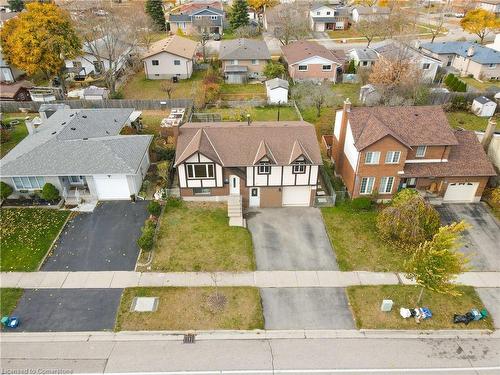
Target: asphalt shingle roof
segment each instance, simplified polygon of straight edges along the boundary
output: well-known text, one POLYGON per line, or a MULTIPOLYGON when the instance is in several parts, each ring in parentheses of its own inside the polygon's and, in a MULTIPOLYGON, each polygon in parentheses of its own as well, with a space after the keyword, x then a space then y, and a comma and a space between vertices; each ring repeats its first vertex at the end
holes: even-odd
POLYGON ((241 38, 232 40, 222 41, 219 50, 219 58, 222 60, 231 60, 235 59, 244 60, 251 60, 255 59, 260 60, 269 60, 271 57, 269 50, 265 41, 251 39, 241 38))
POLYGON ((463 41, 464 42, 456 41, 451 41, 448 42, 423 43, 420 47, 436 54, 455 54, 464 57, 468 57, 467 52, 471 45, 474 49, 474 54, 468 58, 480 64, 495 64, 500 63, 500 52, 490 48, 475 43, 463 41))

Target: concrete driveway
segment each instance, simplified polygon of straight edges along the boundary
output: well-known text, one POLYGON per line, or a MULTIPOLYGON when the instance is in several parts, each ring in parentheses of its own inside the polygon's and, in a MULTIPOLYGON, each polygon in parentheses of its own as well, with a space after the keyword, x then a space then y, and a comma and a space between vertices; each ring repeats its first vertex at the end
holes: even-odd
POLYGON ((122 289, 40 289, 36 290, 30 289, 25 291, 12 315, 19 317, 20 321, 19 331, 36 332, 86 331, 112 330, 114 327, 116 314, 120 301, 122 289))
POLYGON ((355 329, 354 322, 348 304, 346 293, 344 288, 264 288, 260 290, 264 312, 265 328, 268 329, 355 329))
POLYGON ((444 204, 436 207, 441 216, 442 224, 448 224, 454 221, 465 220, 472 227, 464 233, 464 247, 460 250, 469 255, 471 260, 470 265, 477 271, 500 271, 500 226, 487 207, 481 203, 476 204, 444 204))
POLYGON ((338 270, 335 256, 325 229, 320 209, 307 207, 303 208, 296 208, 284 208, 262 209, 249 212, 247 216, 248 229, 251 231, 258 270, 338 270))
POLYGON ((133 203, 127 201, 101 202, 92 213, 81 213, 68 222, 55 246, 55 248, 42 267, 42 271, 125 271, 134 270, 139 251, 136 242, 141 233, 140 229, 148 216, 147 207, 148 202, 144 201, 133 203))

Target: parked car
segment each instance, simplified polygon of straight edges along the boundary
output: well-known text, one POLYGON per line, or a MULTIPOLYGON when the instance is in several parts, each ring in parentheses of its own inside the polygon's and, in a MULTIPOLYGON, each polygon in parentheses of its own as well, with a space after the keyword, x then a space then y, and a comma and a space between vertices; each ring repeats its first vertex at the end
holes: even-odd
POLYGON ((221 39, 221 35, 218 33, 214 33, 212 36, 213 40, 218 41, 222 40, 221 39))

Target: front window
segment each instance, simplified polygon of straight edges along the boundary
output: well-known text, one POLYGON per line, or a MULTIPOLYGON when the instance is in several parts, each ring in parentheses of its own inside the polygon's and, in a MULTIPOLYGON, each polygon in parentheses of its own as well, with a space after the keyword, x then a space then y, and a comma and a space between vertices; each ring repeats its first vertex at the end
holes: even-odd
POLYGON ((363 61, 362 64, 362 66, 368 66, 368 62, 367 61, 363 61))
POLYGON ((388 164, 398 164, 399 162, 401 152, 399 151, 390 151, 386 153, 385 163, 388 164))
POLYGON ((416 157, 424 157, 426 152, 426 146, 418 146, 416 150, 416 157))
POLYGON ((13 177, 13 181, 15 186, 17 190, 40 190, 44 187, 45 181, 44 177, 40 177, 30 176, 28 177, 13 177))
POLYGON ((382 177, 381 180, 379 188, 379 193, 382 194, 390 194, 392 191, 393 186, 394 182, 394 177, 382 177))
POLYGON ((320 11, 317 11, 316 14, 317 15, 319 16, 321 14, 320 11))
POLYGON ((70 176, 68 177, 71 184, 83 184, 83 176, 70 176))
POLYGON ((332 12, 328 11, 327 10, 326 15, 330 15, 331 13, 332 12))
POLYGON ((375 177, 363 177, 361 181, 360 192, 360 194, 371 194, 373 190, 373 186, 375 181, 375 177))
POLYGON ((330 71, 332 67, 330 66, 332 65, 323 65, 322 68, 323 71, 330 71))
POLYGON ((260 162, 258 168, 258 174, 270 174, 271 172, 271 166, 269 162, 260 162))
POLYGON ((218 16, 211 15, 213 16, 209 17, 212 19, 210 20, 217 20, 218 16))
POLYGON ((428 70, 430 68, 430 64, 428 63, 424 63, 423 66, 423 70, 428 70))
POLYGON ((238 64, 238 60, 232 60, 231 64, 232 62, 232 65, 237 65, 238 64))
POLYGON ((174 60, 174 65, 179 66, 180 64, 180 60, 174 60))
POLYGON ((488 66, 491 70, 492 69, 496 68, 496 64, 488 64, 488 66))
POLYGON ((258 65, 258 60, 257 59, 253 59, 252 61, 252 65, 258 65))
POLYGON ((299 71, 307 71, 308 68, 307 65, 299 65, 298 68, 299 71))
POLYGON ((159 60, 152 60, 152 65, 155 66, 159 66, 159 60))
POLYGON ((187 170, 188 178, 190 179, 194 179, 213 178, 214 176, 214 164, 187 164, 187 170))
POLYGON ((209 188, 193 188, 193 194, 196 195, 210 195, 211 193, 211 189, 209 188))
POLYGON ((93 60, 93 65, 96 73, 102 73, 103 69, 103 62, 101 61, 96 61, 98 60, 94 61, 93 60))
POLYGON ((306 168, 305 161, 303 160, 299 160, 295 162, 292 167, 292 172, 295 174, 303 174, 306 172, 306 168))
POLYGON ((378 164, 379 162, 380 156, 380 152, 366 152, 365 157, 365 164, 378 164))

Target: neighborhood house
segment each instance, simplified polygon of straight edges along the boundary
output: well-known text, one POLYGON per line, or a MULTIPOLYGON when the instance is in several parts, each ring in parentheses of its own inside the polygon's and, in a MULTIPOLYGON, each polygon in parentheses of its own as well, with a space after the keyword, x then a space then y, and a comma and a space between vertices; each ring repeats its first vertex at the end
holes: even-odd
POLYGON ((170 26, 170 31, 174 34, 181 32, 188 35, 205 32, 209 34, 223 34, 225 18, 221 2, 201 3, 192 2, 192 3, 183 4, 171 11, 167 18, 170 26))
POLYGON ((342 30, 349 28, 349 8, 334 6, 326 4, 312 4, 309 14, 310 22, 310 27, 312 31, 342 30))

